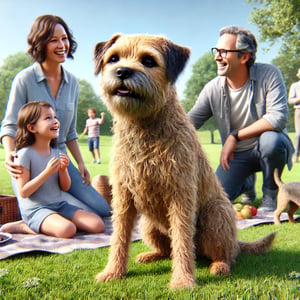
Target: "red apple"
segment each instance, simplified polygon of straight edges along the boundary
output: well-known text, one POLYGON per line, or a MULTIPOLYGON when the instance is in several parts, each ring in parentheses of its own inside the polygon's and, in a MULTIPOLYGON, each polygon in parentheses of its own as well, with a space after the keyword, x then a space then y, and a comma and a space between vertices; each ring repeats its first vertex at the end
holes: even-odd
POLYGON ((256 216, 257 214, 257 208, 253 206, 250 206, 250 208, 252 216, 256 216))

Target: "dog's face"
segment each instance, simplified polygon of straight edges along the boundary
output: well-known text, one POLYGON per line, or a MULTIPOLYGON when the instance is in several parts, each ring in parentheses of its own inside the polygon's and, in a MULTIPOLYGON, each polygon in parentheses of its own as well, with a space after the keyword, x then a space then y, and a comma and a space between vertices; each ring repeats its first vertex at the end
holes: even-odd
POLYGON ((169 97, 170 87, 174 88, 174 84, 178 76, 183 69, 190 53, 188 48, 179 46, 164 37, 148 35, 124 35, 116 34, 109 41, 96 44, 94 56, 96 64, 95 73, 102 73, 101 82, 101 89, 102 95, 110 110, 114 113, 125 115, 132 118, 146 118, 156 113, 165 105, 169 97))

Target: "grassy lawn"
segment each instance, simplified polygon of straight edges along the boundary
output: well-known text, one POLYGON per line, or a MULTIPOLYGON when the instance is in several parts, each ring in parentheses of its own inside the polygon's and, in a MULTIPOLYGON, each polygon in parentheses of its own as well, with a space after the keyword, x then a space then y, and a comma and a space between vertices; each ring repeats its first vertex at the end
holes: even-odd
MULTIPOLYGON (((94 279, 95 275, 106 266, 108 255, 108 247, 94 250, 78 250, 62 255, 56 254, 34 253, 16 256, 0 261, 0 299, 164 299, 300 299, 300 247, 299 243, 300 229, 300 222, 294 225, 286 223, 279 227, 272 224, 258 226, 238 231, 239 239, 251 241, 277 230, 277 235, 274 246, 270 252, 262 255, 239 255, 236 264, 232 269, 231 275, 226 277, 218 276, 211 276, 208 269, 209 261, 205 259, 197 260, 196 275, 198 286, 192 289, 175 291, 169 290, 167 286, 171 276, 171 260, 164 260, 147 264, 135 264, 134 259, 137 254, 148 249, 142 242, 136 242, 132 244, 128 269, 128 275, 123 279, 105 283, 95 284, 94 279)), ((111 148, 111 138, 103 136, 100 143, 102 165, 91 164, 91 156, 88 151, 86 139, 80 140, 80 146, 92 178, 98 174, 109 175, 109 164, 111 148)), ((219 159, 221 144, 210 144, 209 132, 202 132, 198 135, 212 165, 216 168, 219 159)), ((10 180, 4 167, 4 151, 0 145, 0 174, 1 178, 0 187, 1 194, 11 194, 10 180)), ((284 170, 283 181, 300 180, 300 164, 295 164, 291 172, 284 170)), ((261 174, 258 174, 257 182, 258 202, 261 198, 261 174)), ((291 134, 292 140, 295 135, 291 134)))

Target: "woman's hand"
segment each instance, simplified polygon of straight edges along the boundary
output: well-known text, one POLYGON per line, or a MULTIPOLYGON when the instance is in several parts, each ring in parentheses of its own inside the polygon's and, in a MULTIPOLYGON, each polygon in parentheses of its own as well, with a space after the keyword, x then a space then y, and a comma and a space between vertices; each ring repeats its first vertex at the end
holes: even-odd
POLYGON ((17 153, 15 151, 11 151, 13 152, 10 152, 6 155, 5 166, 7 170, 10 175, 11 176, 17 179, 18 178, 21 176, 22 172, 22 167, 14 161, 17 157, 17 153))
POLYGON ((91 184, 90 183, 90 175, 85 165, 83 164, 78 164, 78 168, 81 175, 83 179, 83 182, 87 185, 91 184))

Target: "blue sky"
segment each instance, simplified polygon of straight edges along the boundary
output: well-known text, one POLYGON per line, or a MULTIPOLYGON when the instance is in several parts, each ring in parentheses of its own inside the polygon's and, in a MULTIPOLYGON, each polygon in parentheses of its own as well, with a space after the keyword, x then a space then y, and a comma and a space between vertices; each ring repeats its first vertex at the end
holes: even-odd
MULTIPOLYGON (((192 53, 189 61, 184 71, 179 78, 177 84, 179 95, 182 96, 185 84, 191 75, 192 65, 206 52, 216 45, 220 28, 227 25, 240 25, 249 29, 258 37, 258 28, 249 22, 250 13, 257 3, 248 3, 244 0, 105 0, 0 0, 0 24, 1 32, 0 55, 0 65, 8 55, 27 50, 27 35, 34 20, 38 16, 44 14, 53 14, 58 15, 64 19, 71 29, 78 44, 78 48, 75 54, 75 59, 64 64, 66 68, 79 78, 84 79, 91 83, 96 93, 99 93, 98 83, 100 79, 94 76, 93 51, 96 42, 108 40, 115 32, 128 33, 138 33, 161 34, 169 38, 178 44, 190 47, 192 53)), ((270 45, 259 42, 257 61, 269 62, 277 56, 278 47, 273 47, 271 52, 262 50, 270 45)))

